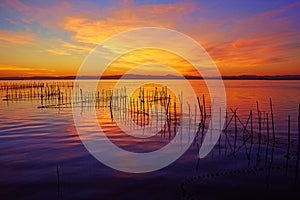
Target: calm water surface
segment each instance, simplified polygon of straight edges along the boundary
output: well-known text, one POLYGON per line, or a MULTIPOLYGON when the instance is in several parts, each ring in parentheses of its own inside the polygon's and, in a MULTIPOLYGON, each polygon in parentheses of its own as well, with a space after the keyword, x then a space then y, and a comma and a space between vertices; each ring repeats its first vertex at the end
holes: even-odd
MULTIPOLYGON (((232 115, 231 109, 237 108, 237 114, 242 122, 246 124, 250 111, 253 111, 254 131, 256 135, 253 140, 252 154, 248 154, 250 149, 249 140, 245 141, 238 135, 236 150, 233 154, 234 133, 234 124, 230 124, 227 135, 221 135, 221 140, 207 157, 199 161, 197 157, 197 145, 193 144, 183 156, 175 162, 167 167, 158 171, 142 174, 131 174, 117 171, 109 168, 99 162, 88 153, 77 134, 73 119, 72 109, 66 105, 59 108, 46 108, 38 109, 42 102, 37 99, 2 101, 5 97, 7 91, 1 90, 0 114, 0 197, 4 199, 18 198, 23 199, 118 199, 186 199, 192 197, 196 199, 213 199, 219 197, 242 198, 259 198, 297 195, 299 189, 298 170, 298 111, 300 99, 300 81, 224 80, 227 96, 227 102, 228 120, 232 115), (275 131, 277 144, 273 146, 267 141, 266 122, 266 113, 270 114, 270 97, 273 103, 275 131), (259 143, 257 135, 259 128, 257 116, 257 101, 261 112, 262 135, 259 143), (290 154, 287 159, 287 147, 288 115, 290 115, 290 129, 291 135, 290 154), (59 192, 57 185, 57 166, 59 167, 60 181, 59 192)), ((108 115, 108 107, 97 109, 102 128, 109 134, 111 139, 124 148, 138 151, 156 148, 169 142, 169 138, 162 135, 158 137, 148 146, 137 141, 133 141, 122 135, 108 115)), ((205 94, 208 107, 212 104, 203 81, 190 81, 198 96, 205 94)), ((105 80, 100 87, 107 88, 113 87, 115 80, 105 80)), ((87 134, 93 132, 87 119, 85 126, 87 134)), ((183 87, 179 81, 170 81, 174 87, 183 87)), ((134 87, 136 81, 128 80, 127 88, 134 87)), ((83 113, 89 113, 88 107, 83 113)), ((239 123, 239 130, 243 128, 239 123)))

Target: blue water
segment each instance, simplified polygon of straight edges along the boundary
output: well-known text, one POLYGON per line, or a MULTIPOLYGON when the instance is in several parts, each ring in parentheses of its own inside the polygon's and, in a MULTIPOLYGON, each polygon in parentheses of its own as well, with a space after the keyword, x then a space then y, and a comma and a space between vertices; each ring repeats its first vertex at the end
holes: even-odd
MULTIPOLYGON (((299 189, 297 152, 298 148, 298 108, 300 100, 300 81, 263 81, 259 80, 236 81, 224 80, 227 94, 228 116, 233 116, 229 108, 238 108, 237 114, 245 124, 250 110, 253 110, 255 135, 250 158, 246 153, 250 150, 249 139, 245 148, 241 135, 238 136, 237 143, 239 150, 233 155, 234 131, 233 123, 229 126, 228 139, 222 134, 220 145, 216 145, 214 149, 207 157, 198 161, 196 144, 192 145, 182 157, 167 167, 157 171, 143 174, 133 174, 117 171, 106 166, 91 156, 80 140, 75 127, 71 107, 37 109, 41 104, 39 99, 4 101, 0 100, 0 199, 84 199, 184 199, 189 197, 209 199, 224 197, 224 193, 230 198, 238 197, 245 198, 261 198, 279 195, 286 197, 296 194, 299 189), (276 138, 278 142, 273 149, 271 143, 267 146, 266 137, 266 119, 263 120, 262 142, 259 147, 257 134, 258 130, 256 115, 256 101, 258 101, 262 113, 270 113, 269 99, 271 96, 273 103, 276 138), (291 138, 290 157, 286 160, 287 146, 288 115, 291 115, 291 138), (59 169, 59 188, 57 181, 57 165, 59 169), (235 192, 238 187, 241 192, 235 192), (244 196, 245 192, 249 196, 244 196)), ((204 85, 203 81, 192 81, 191 83, 199 95, 206 90, 199 89, 204 85)), ((119 134, 111 126, 110 121, 102 121, 103 128, 112 134, 119 134)), ((128 80, 128 87, 133 86, 135 82, 128 80)), ((2 90, 1 99, 5 98, 5 90, 2 90)), ((180 82, 173 81, 174 85, 180 87, 180 82)), ((161 136, 162 141, 169 142, 165 137, 161 136)), ((112 82, 108 81, 105 87, 109 87, 112 82)), ((85 127, 89 130, 88 122, 85 127)), ((131 142, 126 140, 122 143, 131 142)))

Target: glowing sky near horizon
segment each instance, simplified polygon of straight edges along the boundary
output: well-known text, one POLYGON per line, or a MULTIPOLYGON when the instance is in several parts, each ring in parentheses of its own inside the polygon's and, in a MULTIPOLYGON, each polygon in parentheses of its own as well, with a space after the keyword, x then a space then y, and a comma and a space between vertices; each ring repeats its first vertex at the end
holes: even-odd
MULTIPOLYGON (((7 0, 0 2, 1 27, 0 32, 0 50, 1 54, 0 67, 0 76, 62 76, 75 75, 79 67, 89 52, 98 44, 111 36, 120 32, 135 28, 148 27, 163 27, 173 29, 190 36, 205 48, 217 65, 222 75, 277 75, 300 74, 300 1, 284 0, 265 1, 255 0, 236 1, 232 0, 224 1, 220 0, 212 1, 111 1, 32 1, 7 0)), ((193 75, 192 71, 182 68, 182 74, 193 75)), ((144 68, 143 73, 152 74, 153 68, 144 68)), ((119 71, 114 73, 122 73, 122 62, 118 66, 119 71)))

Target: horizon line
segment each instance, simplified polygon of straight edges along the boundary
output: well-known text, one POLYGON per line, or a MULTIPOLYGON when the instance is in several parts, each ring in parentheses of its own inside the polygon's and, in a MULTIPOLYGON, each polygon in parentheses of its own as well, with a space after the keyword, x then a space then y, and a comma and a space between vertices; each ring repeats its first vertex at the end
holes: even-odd
MULTIPOLYGON (((234 75, 232 76, 220 76, 225 80, 300 80, 300 75, 234 75)), ((178 80, 183 79, 183 77, 172 75, 161 76, 149 75, 128 74, 124 77, 121 75, 102 76, 101 79, 120 79, 122 76, 122 79, 155 79, 171 79, 178 80)), ((76 76, 71 75, 69 76, 30 76, 26 77, 18 76, 0 77, 0 80, 72 80, 76 79, 76 78, 76 76)), ((184 76, 185 79, 193 80, 191 79, 199 80, 203 80, 203 77, 195 76, 184 76)), ((101 77, 97 76, 79 76, 81 77, 77 77, 79 79, 98 79, 101 77)), ((219 79, 219 77, 208 77, 204 79, 219 79)))

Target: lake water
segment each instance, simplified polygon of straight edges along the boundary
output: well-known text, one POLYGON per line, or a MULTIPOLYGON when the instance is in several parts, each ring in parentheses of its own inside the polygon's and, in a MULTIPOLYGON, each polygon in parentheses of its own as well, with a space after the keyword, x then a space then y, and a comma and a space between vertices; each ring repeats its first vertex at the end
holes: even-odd
MULTIPOLYGON (((197 134, 196 140, 180 158, 165 168, 153 172, 137 174, 117 171, 106 166, 93 157, 87 150, 79 137, 74 123, 71 102, 71 98, 80 101, 76 106, 81 106, 83 116, 88 116, 92 110, 89 103, 80 103, 81 95, 79 90, 71 96, 72 88, 68 86, 72 81, 53 81, 0 81, 0 97, 0 193, 1 199, 17 198, 22 199, 145 199, 204 199, 225 198, 262 199, 268 197, 291 197, 299 194, 298 165, 299 156, 298 133, 298 123, 300 95, 300 81, 244 80, 224 80, 227 98, 227 119, 228 127, 222 133, 219 141, 211 152, 203 159, 198 160, 198 148, 201 144, 202 136, 206 134, 206 128, 209 123, 211 108, 215 102, 210 99, 203 80, 192 80, 190 83, 203 104, 203 93, 206 100, 207 117, 204 132, 197 130, 197 126, 191 128, 191 137, 197 134), (47 83, 47 89, 43 88, 44 96, 41 101, 39 86, 32 90, 25 89, 24 85, 35 83, 47 83), (58 82, 61 84, 60 92, 63 96, 59 99, 50 96, 52 90, 58 90, 54 85, 58 82), (273 142, 271 117, 270 98, 273 104, 275 139, 273 142), (253 131, 251 132, 249 117, 251 109, 253 113, 253 131), (6 89, 7 84, 11 86, 23 85, 23 89, 6 89), (288 137, 288 116, 290 116, 290 137, 288 137), (57 179, 57 165, 59 170, 59 186, 57 179), (236 118, 232 112, 237 108, 236 118), (237 121, 236 132, 234 119, 237 121), (259 112, 257 112, 257 102, 259 107, 259 112), (49 98, 44 95, 49 93, 49 98)), ((99 123, 110 140, 115 144, 128 151, 139 152, 146 152, 153 151, 167 145, 174 136, 170 130, 181 128, 176 126, 174 109, 170 111, 171 124, 168 130, 160 132, 149 139, 134 138, 123 133, 118 127, 116 121, 136 117, 135 126, 140 123, 144 123, 142 114, 133 115, 129 113, 117 116, 118 112, 113 113, 115 120, 111 120, 109 102, 96 103, 96 112, 99 123)), ((109 97, 105 89, 114 87, 116 80, 104 80, 99 87, 99 99, 109 97)), ((81 124, 84 136, 93 139, 94 128, 87 117, 81 124)), ((169 80, 170 88, 174 87, 185 92, 185 87, 180 80, 169 80)), ((196 106, 196 115, 189 116, 189 120, 198 125, 200 118, 200 111, 196 106)), ((126 80, 127 89, 136 87, 137 80, 126 80)), ((93 98, 98 95, 82 91, 85 98, 93 98)), ((157 125, 160 129, 166 125, 158 120, 157 125)), ((104 154, 109 150, 104 147, 98 151, 104 154)), ((190 109, 194 112, 194 105, 190 105, 190 109)), ((143 84, 143 80, 139 80, 139 84, 143 84)), ((183 94, 188 98, 190 94, 183 94)), ((131 162, 125 160, 119 162, 131 162)))

